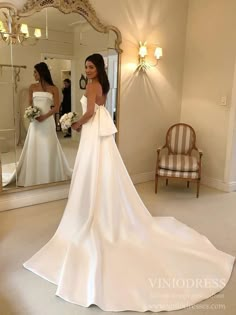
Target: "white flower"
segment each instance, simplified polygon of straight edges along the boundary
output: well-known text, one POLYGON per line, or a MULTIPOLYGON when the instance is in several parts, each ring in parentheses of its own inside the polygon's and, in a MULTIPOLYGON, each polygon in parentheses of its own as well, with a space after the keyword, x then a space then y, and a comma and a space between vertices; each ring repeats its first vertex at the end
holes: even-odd
POLYGON ((28 118, 30 121, 34 121, 33 120, 41 115, 41 111, 38 107, 34 106, 35 107, 30 106, 28 107, 27 107, 24 114, 24 118, 28 118))
POLYGON ((65 114, 61 117, 59 121, 60 121, 62 130, 64 132, 65 130, 66 132, 68 128, 70 128, 73 123, 77 120, 78 120, 78 116, 76 112, 70 112, 66 114, 65 114))
POLYGON ((64 114, 60 119, 60 122, 62 122, 66 119, 67 115, 68 114, 64 114))

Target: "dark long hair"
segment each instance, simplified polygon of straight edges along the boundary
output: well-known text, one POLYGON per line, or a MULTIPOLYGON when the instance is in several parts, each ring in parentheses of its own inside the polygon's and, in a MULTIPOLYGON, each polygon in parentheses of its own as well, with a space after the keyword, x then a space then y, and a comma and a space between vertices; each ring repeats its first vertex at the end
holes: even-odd
POLYGON ((34 67, 39 74, 40 78, 41 85, 44 81, 45 82, 50 85, 54 86, 53 80, 52 79, 51 74, 48 67, 46 63, 42 62, 39 63, 34 66, 34 67))
POLYGON ((105 95, 109 92, 110 86, 107 74, 105 68, 105 64, 102 55, 96 53, 91 55, 86 58, 85 63, 88 61, 92 62, 95 66, 97 70, 98 76, 98 80, 102 87, 103 94, 105 94, 105 95))

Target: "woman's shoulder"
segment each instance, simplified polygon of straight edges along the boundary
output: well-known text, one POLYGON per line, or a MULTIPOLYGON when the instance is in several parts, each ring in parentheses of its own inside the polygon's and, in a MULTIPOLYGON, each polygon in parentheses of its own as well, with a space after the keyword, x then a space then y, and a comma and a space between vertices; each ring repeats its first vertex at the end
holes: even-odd
POLYGON ((53 85, 54 86, 49 86, 49 89, 53 92, 58 92, 59 90, 57 86, 53 85))
POLYGON ((101 89, 102 91, 102 87, 100 83, 98 82, 88 82, 86 86, 86 92, 92 92, 96 94, 100 92, 101 89))
POLYGON ((33 92, 36 91, 40 90, 39 89, 39 83, 34 83, 30 85, 29 90, 33 92))
POLYGON ((52 94, 53 95, 55 95, 59 93, 59 91, 58 87, 53 85, 54 86, 50 85, 48 87, 47 85, 46 91, 52 94))

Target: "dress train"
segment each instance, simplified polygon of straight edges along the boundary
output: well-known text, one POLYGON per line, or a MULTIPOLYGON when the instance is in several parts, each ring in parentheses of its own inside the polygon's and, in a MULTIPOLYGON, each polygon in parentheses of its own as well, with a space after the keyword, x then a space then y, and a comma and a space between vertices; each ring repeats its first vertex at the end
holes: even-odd
MULTIPOLYGON (((125 167, 115 143, 113 135, 117 130, 104 106, 97 106, 93 118, 83 125, 80 144, 76 160, 70 189, 68 202, 61 222, 53 238, 31 258, 23 266, 47 280, 57 285, 56 294, 67 301, 86 307, 94 303, 104 311, 122 311, 129 310, 143 312, 149 310, 154 312, 175 310, 185 308, 210 297, 223 289, 229 280, 234 262, 234 257, 216 249, 207 238, 184 224, 171 217, 152 217, 146 208, 136 191, 125 167)), ((81 99, 84 113, 86 110, 86 96, 81 99)))

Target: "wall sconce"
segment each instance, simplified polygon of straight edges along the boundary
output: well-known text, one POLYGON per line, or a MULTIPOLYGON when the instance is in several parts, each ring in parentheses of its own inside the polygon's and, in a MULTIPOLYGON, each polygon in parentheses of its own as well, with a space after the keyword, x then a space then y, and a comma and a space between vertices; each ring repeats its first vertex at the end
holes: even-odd
POLYGON ((148 55, 148 52, 146 44, 148 43, 144 42, 146 43, 139 42, 139 63, 136 70, 138 71, 140 70, 145 71, 150 68, 153 67, 157 66, 158 62, 158 61, 162 56, 162 48, 160 47, 156 47, 154 52, 154 56, 156 59, 156 63, 154 64, 152 64, 146 60, 146 56, 148 55))

